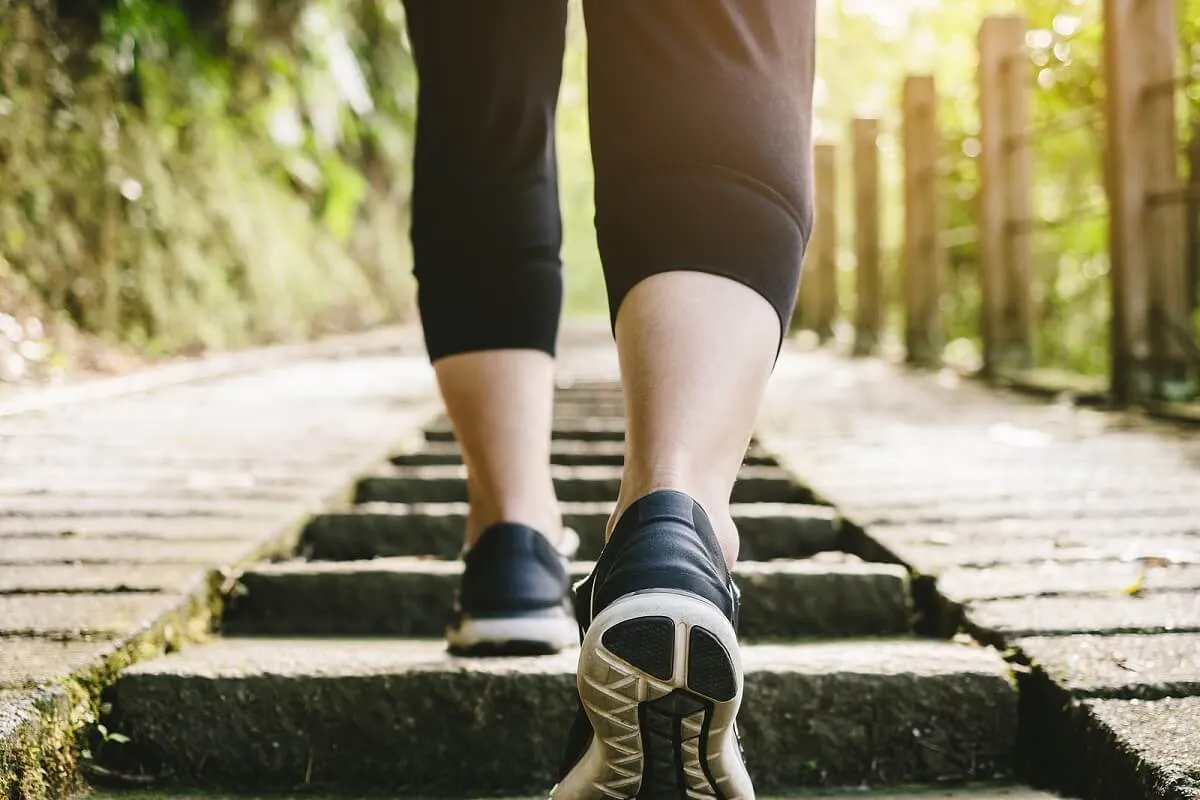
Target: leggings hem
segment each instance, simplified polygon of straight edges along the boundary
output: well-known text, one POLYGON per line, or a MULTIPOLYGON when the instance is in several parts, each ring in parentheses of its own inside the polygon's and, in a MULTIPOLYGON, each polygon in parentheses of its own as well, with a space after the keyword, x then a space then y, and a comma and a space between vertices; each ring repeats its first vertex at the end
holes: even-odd
POLYGON ((603 206, 612 210, 596 220, 603 262, 620 266, 608 271, 610 324, 614 327, 622 303, 633 287, 650 277, 665 272, 688 271, 724 277, 747 286, 767 300, 775 310, 780 326, 780 348, 795 310, 804 255, 811 232, 811 221, 774 197, 763 192, 751 182, 731 180, 728 171, 710 169, 704 172, 674 173, 622 182, 619 194, 613 190, 603 206))

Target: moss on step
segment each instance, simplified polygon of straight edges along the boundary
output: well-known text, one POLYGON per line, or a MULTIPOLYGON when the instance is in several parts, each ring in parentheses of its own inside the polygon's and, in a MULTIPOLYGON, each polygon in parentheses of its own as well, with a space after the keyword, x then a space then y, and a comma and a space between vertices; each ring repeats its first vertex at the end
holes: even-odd
POLYGON ((69 797, 84 789, 82 781, 95 748, 107 737, 97 726, 104 707, 104 693, 127 666, 182 648, 183 644, 207 638, 213 617, 220 614, 218 586, 220 578, 214 574, 174 609, 99 655, 90 665, 53 686, 26 691, 0 692, 0 798, 35 800, 69 797))
POLYGON ((76 767, 77 757, 70 695, 64 690, 23 693, 0 693, 0 797, 37 800, 69 796, 81 788, 76 767))

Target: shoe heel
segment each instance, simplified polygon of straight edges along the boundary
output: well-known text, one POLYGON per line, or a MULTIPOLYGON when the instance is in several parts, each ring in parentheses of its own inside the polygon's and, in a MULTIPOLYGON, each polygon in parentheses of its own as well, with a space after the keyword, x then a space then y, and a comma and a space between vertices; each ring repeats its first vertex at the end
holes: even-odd
POLYGON ((741 758, 733 725, 741 702, 742 688, 740 653, 732 625, 719 609, 697 596, 668 591, 650 591, 622 597, 597 616, 584 639, 578 674, 579 694, 596 735, 589 752, 569 782, 570 790, 554 797, 608 797, 669 798, 700 797, 752 800, 753 788, 741 758))

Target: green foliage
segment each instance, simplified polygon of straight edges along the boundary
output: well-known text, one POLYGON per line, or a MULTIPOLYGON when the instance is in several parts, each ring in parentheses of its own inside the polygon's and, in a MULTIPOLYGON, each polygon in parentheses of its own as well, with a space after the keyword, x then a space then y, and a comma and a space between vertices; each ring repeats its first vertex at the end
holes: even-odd
MULTIPOLYGON (((416 82, 398 0, 0 0, 0 313, 15 295, 17 281, 78 325, 161 353, 292 337, 402 317, 412 312, 406 221, 416 82)), ((1103 99, 1100 4, 1083 0, 821 0, 817 136, 843 141, 852 115, 883 118, 885 261, 893 310, 899 305, 900 160, 895 123, 903 74, 929 72, 938 80, 944 138, 944 227, 957 232, 943 306, 948 338, 959 351, 979 339, 978 251, 970 233, 977 190, 976 34, 985 14, 1019 10, 1030 18, 1032 52, 1026 69, 1034 94, 1036 216, 1046 223, 1035 233, 1038 358, 1042 364, 1098 374, 1107 368, 1108 272, 1102 170, 1103 125, 1077 110, 1098 109, 1103 99)), ((586 49, 580 1, 573 0, 558 127, 568 313, 604 313, 605 293, 595 245, 586 86, 586 49)), ((1183 54, 1197 80, 1181 94, 1181 131, 1200 120, 1200 0, 1179 0, 1183 54)), ((850 192, 843 190, 842 238, 850 251, 850 192)), ((853 298, 852 258, 844 258, 843 297, 853 298)))
POLYGON ((607 297, 598 253, 594 224, 593 176, 588 128, 586 69, 587 48, 580 0, 570 0, 567 48, 557 122, 557 137, 559 153, 560 199, 563 210, 564 236, 563 256, 565 287, 565 312, 572 315, 597 316, 607 314, 607 297))
POLYGON ((84 3, 0 0, 0 167, 0 275, 15 273, 36 289, 45 307, 63 313, 82 328, 132 342, 151 352, 174 352, 297 337, 403 317, 410 312, 412 291, 404 219, 415 84, 398 0, 314 0, 263 4, 254 0, 90 0, 84 3))
MULTIPOLYGON (((978 124, 976 76, 978 27, 988 13, 1022 12, 1029 21, 1030 58, 1025 67, 1033 93, 1032 121, 1035 183, 1033 249, 1035 254, 1036 354, 1039 363, 1094 375, 1108 370, 1108 329, 1110 314, 1107 213, 1104 185, 1104 97, 1101 4, 1080 0, 962 0, 934 3, 899 0, 887 4, 861 0, 829 0, 823 26, 818 107, 822 132, 836 139, 853 115, 877 115, 894 128, 880 141, 887 177, 885 233, 893 267, 891 297, 895 306, 899 297, 895 276, 902 220, 900 186, 901 155, 896 142, 900 83, 904 73, 933 73, 940 93, 939 119, 945 142, 943 195, 944 227, 959 234, 949 250, 950 274, 943 306, 948 339, 979 342, 978 246, 971 234, 978 183, 976 164, 978 124)), ((1185 139, 1200 120, 1200 0, 1171 0, 1179 4, 1181 62, 1194 81, 1180 93, 1181 133, 1185 139)), ((841 232, 848 244, 851 224, 841 232)))
POLYGON ((1032 124, 1034 131, 1034 219, 1045 227, 1033 232, 1035 278, 1036 326, 1035 356, 1038 363, 1064 367, 1084 373, 1102 373, 1108 368, 1108 323, 1110 315, 1108 276, 1107 206, 1104 187, 1104 97, 1102 53, 1102 24, 1098 4, 1041 0, 1028 6, 1030 57, 1028 78, 1034 89, 1032 124))

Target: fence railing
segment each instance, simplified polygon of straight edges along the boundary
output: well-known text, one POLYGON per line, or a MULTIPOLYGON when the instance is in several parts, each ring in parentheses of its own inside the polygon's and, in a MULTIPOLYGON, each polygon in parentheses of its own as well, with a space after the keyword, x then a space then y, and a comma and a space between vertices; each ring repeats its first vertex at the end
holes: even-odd
MULTIPOLYGON (((1200 289, 1200 112, 1189 129, 1181 129, 1178 111, 1185 93, 1196 90, 1200 67, 1179 73, 1180 32, 1177 3, 1154 0, 1106 0, 1102 98, 1035 122, 1032 112, 1037 89, 1026 20, 1018 15, 988 17, 979 29, 977 87, 980 125, 976 144, 960 156, 944 156, 939 128, 937 87, 930 75, 907 76, 903 82, 897 129, 903 153, 903 219, 898 292, 904 321, 899 336, 911 364, 941 364, 946 337, 943 315, 949 251, 974 246, 980 302, 978 326, 984 376, 1011 380, 1038 367, 1037 353, 1054 353, 1055 342, 1037 340, 1064 260, 1081 247, 1068 232, 1100 227, 1104 242, 1082 271, 1088 302, 1103 302, 1103 317, 1084 333, 1088 339, 1107 339, 1108 394, 1115 403, 1195 400, 1200 393, 1200 347, 1195 320, 1200 289), (1075 159, 1090 172, 1083 181, 1096 191, 1081 191, 1039 163, 1039 150, 1059 137, 1079 137, 1100 144, 1092 159, 1075 159), (963 166, 954 160, 969 159, 977 168, 978 193, 971 199, 946 192, 943 177, 963 166), (964 218, 956 204, 969 203, 968 225, 945 226, 945 220, 964 218), (1038 198, 1053 197, 1055 210, 1039 208, 1038 198)), ((850 125, 855 269, 854 352, 863 355, 874 352, 886 337, 886 296, 881 225, 880 120, 856 119, 850 125)), ((797 326, 815 331, 822 341, 833 334, 838 315, 837 158, 833 144, 815 146, 816 225, 797 313, 797 326)), ((1078 313, 1067 306, 1053 314, 1078 313)))

